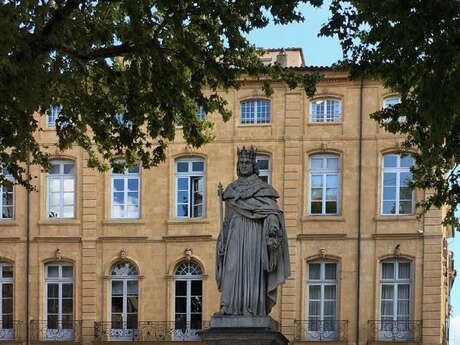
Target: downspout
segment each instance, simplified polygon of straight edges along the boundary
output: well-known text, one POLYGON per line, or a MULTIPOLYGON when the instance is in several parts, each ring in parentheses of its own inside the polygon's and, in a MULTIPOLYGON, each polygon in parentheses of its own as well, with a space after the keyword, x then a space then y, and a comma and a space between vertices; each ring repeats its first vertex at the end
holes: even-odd
MULTIPOLYGON (((26 201, 26 344, 30 345, 30 340, 29 319, 29 289, 30 281, 29 277, 30 271, 30 190, 31 189, 27 188, 26 201)), ((30 184, 30 160, 29 153, 27 153, 26 167, 27 175, 27 179, 30 184)))
POLYGON ((357 248, 357 293, 356 297, 357 305, 356 303, 357 312, 356 335, 356 344, 359 345, 360 343, 360 281, 361 245, 361 205, 362 197, 361 199, 362 191, 362 155, 363 133, 363 80, 361 77, 360 86, 360 90, 359 121, 359 151, 358 174, 358 225, 357 248))

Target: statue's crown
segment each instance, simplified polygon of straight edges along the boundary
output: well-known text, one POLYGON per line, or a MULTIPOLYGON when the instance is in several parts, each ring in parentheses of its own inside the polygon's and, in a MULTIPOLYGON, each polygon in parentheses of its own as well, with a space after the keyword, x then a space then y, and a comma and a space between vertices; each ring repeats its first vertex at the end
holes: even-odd
POLYGON ((248 158, 255 161, 256 157, 256 148, 253 146, 252 146, 248 149, 244 148, 246 147, 244 145, 241 149, 237 148, 238 159, 247 158, 248 158))

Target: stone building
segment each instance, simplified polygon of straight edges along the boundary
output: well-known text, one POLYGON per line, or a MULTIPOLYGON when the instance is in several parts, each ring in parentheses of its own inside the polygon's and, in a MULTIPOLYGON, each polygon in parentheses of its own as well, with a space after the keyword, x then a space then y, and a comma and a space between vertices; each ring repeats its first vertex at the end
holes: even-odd
POLYGON ((285 214, 293 275, 279 291, 278 303, 271 316, 280 323, 281 331, 296 344, 307 342, 358 344, 397 343, 416 344, 445 344, 448 332, 448 296, 453 279, 452 256, 447 247, 447 238, 453 236, 452 229, 441 225, 442 211, 433 209, 419 220, 415 215, 415 202, 424 198, 426 191, 407 189, 412 159, 399 153, 403 138, 387 133, 368 117, 370 113, 399 101, 399 96, 386 90, 376 81, 349 81, 346 74, 321 67, 305 67, 301 49, 288 49, 283 53, 270 50, 263 60, 306 70, 317 70, 325 75, 311 100, 302 89, 291 90, 281 83, 273 83, 274 95, 265 97, 258 81, 247 80, 242 88, 223 94, 234 116, 225 124, 218 114, 199 113, 215 122, 216 141, 198 150, 185 146, 179 126, 176 141, 170 145, 166 161, 150 171, 137 168, 101 174, 87 167, 87 155, 77 147, 62 153, 55 148, 56 136, 53 128, 58 109, 40 119, 43 130, 36 135, 39 142, 47 146, 54 158, 50 172, 44 173, 37 167, 30 167, 38 190, 28 193, 22 187, 2 188, 2 218, 0 224, 0 341, 25 343, 27 333, 31 343, 55 341, 88 343, 114 341, 148 342, 173 341, 200 341, 196 331, 206 327, 211 315, 219 309, 219 297, 214 277, 215 242, 219 232, 219 203, 217 188, 219 181, 225 186, 236 178, 237 147, 254 144, 257 148, 260 176, 273 185, 280 195, 279 203, 285 214))

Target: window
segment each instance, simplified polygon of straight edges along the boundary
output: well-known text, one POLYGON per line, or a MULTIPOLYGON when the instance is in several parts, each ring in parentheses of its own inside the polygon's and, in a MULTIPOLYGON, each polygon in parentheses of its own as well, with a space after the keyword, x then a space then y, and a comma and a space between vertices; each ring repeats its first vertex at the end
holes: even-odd
MULTIPOLYGON (((0 202, 0 207, 1 211, 0 216, 0 220, 12 220, 14 217, 14 190, 13 186, 0 185, 0 191, 1 195, 0 202)), ((6 179, 13 182, 13 177, 3 168, 3 174, 6 179)))
POLYGON ((184 261, 179 263, 175 271, 175 335, 182 338, 186 337, 189 340, 199 340, 197 331, 202 329, 202 269, 198 264, 192 261, 184 261))
POLYGON ((47 178, 47 218, 75 218, 75 164, 70 161, 53 161, 50 165, 47 178))
POLYGON ((339 164, 339 157, 332 155, 315 155, 310 157, 310 182, 309 184, 310 188, 309 199, 310 197, 309 209, 310 215, 338 215, 339 185, 339 177, 340 173, 339 164))
POLYGON ((136 338, 138 318, 138 271, 130 262, 119 262, 112 267, 111 276, 111 325, 110 338, 117 340, 132 340, 136 338))
MULTIPOLYGON (((386 108, 392 107, 396 105, 401 103, 401 101, 400 97, 388 97, 390 98, 385 98, 383 102, 383 106, 384 110, 386 108)), ((401 122, 405 122, 406 120, 406 116, 399 116, 398 121, 401 122)), ((389 120, 385 121, 388 122, 389 122, 389 120)))
POLYGON ((271 183, 271 172, 270 159, 268 156, 258 155, 257 157, 256 155, 256 160, 259 170, 259 178, 263 180, 263 181, 267 183, 271 183))
POLYGON ((140 177, 139 173, 140 169, 138 163, 132 168, 126 168, 123 172, 116 168, 112 168, 111 179, 111 218, 139 218, 139 213, 140 177))
POLYGON ((271 106, 270 101, 262 100, 253 100, 249 101, 241 102, 241 124, 265 124, 270 123, 271 119, 271 106))
POLYGON ((412 180, 412 175, 410 169, 414 164, 413 158, 410 156, 405 156, 394 154, 388 154, 383 156, 382 192, 382 215, 408 215, 413 214, 413 191, 409 186, 409 184, 412 180))
POLYGON ((380 315, 381 323, 379 329, 379 340, 393 340, 396 331, 399 339, 403 340, 408 339, 412 336, 410 319, 411 297, 411 261, 395 259, 382 261, 381 266, 380 293, 380 315))
POLYGON ((204 107, 200 107, 196 115, 198 115, 196 116, 202 120, 204 120, 206 118, 206 114, 203 108, 204 107))
POLYGON ((73 280, 74 282, 73 265, 70 263, 50 263, 45 266, 45 294, 46 336, 46 340, 74 340, 73 306, 73 280))
POLYGON ((133 126, 133 125, 132 121, 128 121, 124 119, 124 115, 123 113, 119 113, 115 115, 115 118, 118 124, 124 127, 128 128, 132 128, 133 126))
POLYGON ((318 339, 327 340, 335 340, 337 336, 337 263, 332 261, 316 261, 308 263, 307 306, 307 339, 312 340, 318 339))
POLYGON ((310 122, 314 123, 321 122, 341 122, 341 101, 334 99, 323 99, 321 100, 315 100, 310 102, 310 122))
POLYGON ((47 127, 47 128, 54 129, 56 128, 56 121, 59 116, 62 109, 62 107, 60 106, 51 106, 49 112, 46 117, 47 127))
POLYGON ((0 262, 0 341, 5 340, 10 340, 14 339, 13 324, 13 267, 11 264, 4 262, 0 262))
POLYGON ((183 218, 196 218, 204 216, 205 194, 204 160, 197 158, 192 158, 188 159, 181 159, 176 162, 176 217, 183 218))

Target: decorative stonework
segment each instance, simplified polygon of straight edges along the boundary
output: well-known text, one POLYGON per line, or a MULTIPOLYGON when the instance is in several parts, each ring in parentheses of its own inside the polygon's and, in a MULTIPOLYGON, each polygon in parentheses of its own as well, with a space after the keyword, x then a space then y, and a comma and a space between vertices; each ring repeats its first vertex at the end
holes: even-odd
POLYGON ((184 251, 184 256, 186 260, 190 262, 192 258, 193 254, 193 252, 192 248, 186 248, 184 251))
POLYGON ((55 257, 57 261, 61 261, 62 259, 62 253, 60 249, 58 247, 55 252, 55 257))
POLYGON ((126 250, 123 248, 122 248, 119 253, 120 260, 121 259, 126 259, 127 255, 126 250))
POLYGON ((327 254, 327 252, 325 248, 322 248, 319 250, 319 254, 323 260, 326 256, 327 254))

